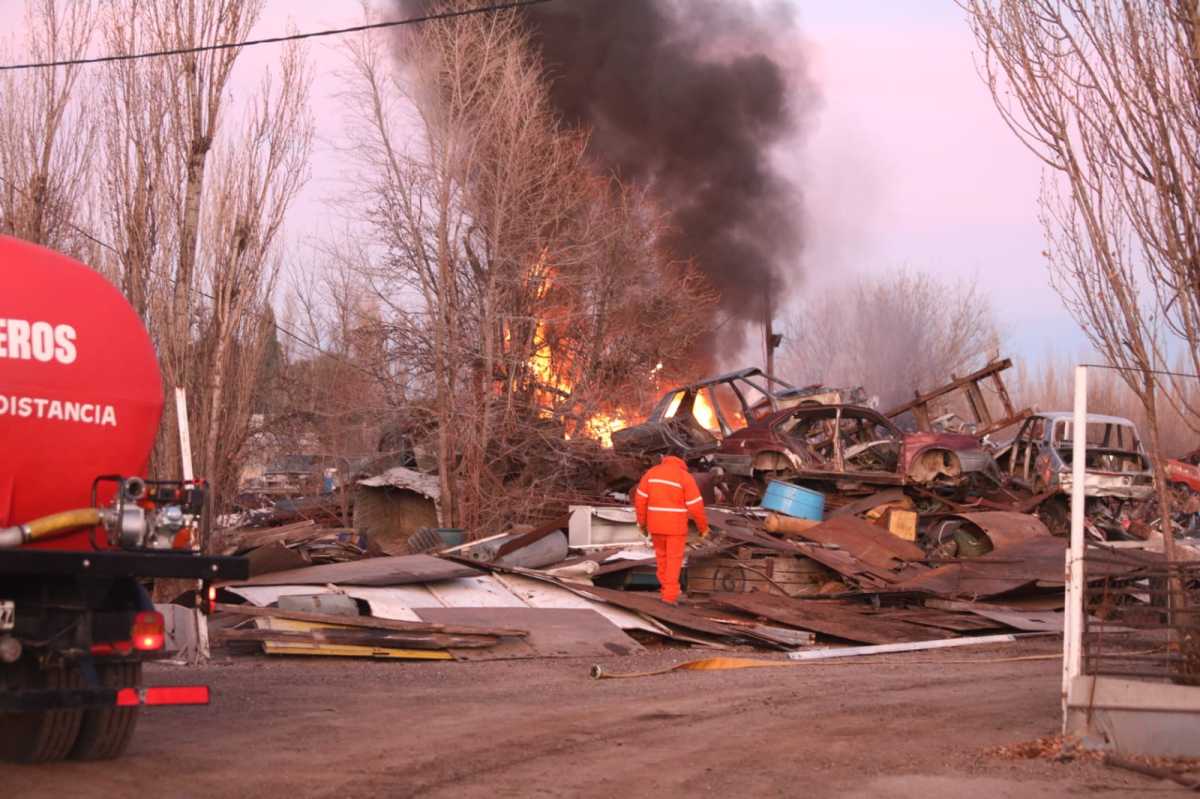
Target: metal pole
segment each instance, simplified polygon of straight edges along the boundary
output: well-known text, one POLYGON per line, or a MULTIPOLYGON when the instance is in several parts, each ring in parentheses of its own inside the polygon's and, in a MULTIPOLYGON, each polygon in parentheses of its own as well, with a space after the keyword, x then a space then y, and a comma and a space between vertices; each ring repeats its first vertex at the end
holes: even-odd
MULTIPOLYGON (((194 479, 189 423, 187 413, 186 390, 178 386, 175 390, 176 407, 180 446, 182 473, 183 480, 189 482, 194 479)), ((210 645, 207 622, 207 617, 197 608, 193 608, 192 615, 197 634, 195 651, 191 653, 191 665, 198 665, 210 659, 210 645)), ((206 601, 206 597, 202 597, 203 581, 197 581, 195 586, 200 602, 206 601)))
POLYGON ((178 386, 175 390, 176 409, 180 442, 180 450, 182 466, 182 480, 189 482, 194 479, 190 435, 190 430, 187 413, 186 396, 186 390, 178 386))
POLYGON ((1082 646, 1084 622, 1084 526, 1087 430, 1087 366, 1077 366, 1075 372, 1074 415, 1072 425, 1071 537, 1067 561, 1068 570, 1067 579, 1066 614, 1064 631, 1063 698, 1063 731, 1066 735, 1071 686, 1082 671, 1082 646))

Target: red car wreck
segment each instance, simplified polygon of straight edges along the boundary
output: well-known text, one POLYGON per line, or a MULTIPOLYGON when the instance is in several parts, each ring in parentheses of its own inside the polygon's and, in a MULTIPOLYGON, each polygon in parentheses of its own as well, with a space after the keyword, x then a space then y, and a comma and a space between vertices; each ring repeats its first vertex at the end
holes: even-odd
POLYGON ((974 475, 995 474, 994 460, 977 438, 968 435, 924 432, 905 433, 877 411, 853 404, 787 408, 764 417, 727 437, 715 455, 715 462, 730 479, 755 482, 761 487, 770 478, 832 483, 841 490, 884 485, 958 486, 974 475))

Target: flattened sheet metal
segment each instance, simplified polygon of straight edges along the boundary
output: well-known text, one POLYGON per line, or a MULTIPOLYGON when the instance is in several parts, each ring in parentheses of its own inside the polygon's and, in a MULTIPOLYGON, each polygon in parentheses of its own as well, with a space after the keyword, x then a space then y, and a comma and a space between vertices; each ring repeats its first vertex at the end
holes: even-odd
POLYGON ((670 628, 655 620, 613 605, 588 599, 550 582, 515 575, 495 574, 425 585, 409 585, 383 588, 354 586, 336 589, 325 586, 300 585, 284 586, 236 586, 223 589, 241 596, 253 604, 263 607, 276 603, 280 596, 341 593, 367 602, 374 617, 419 622, 418 609, 453 606, 524 607, 594 610, 620 628, 626 630, 638 629, 668 637, 675 635, 670 628))
POLYGON ((670 628, 652 619, 613 605, 588 599, 552 584, 520 575, 496 573, 492 576, 504 585, 530 607, 553 609, 589 609, 598 613, 623 630, 637 629, 668 637, 672 635, 670 628))
POLYGON ((483 608, 527 607, 529 606, 492 575, 478 576, 428 584, 424 587, 434 596, 443 607, 451 608, 456 607, 483 608))
POLYGON ((890 620, 897 620, 928 627, 957 632, 964 632, 1001 629, 1006 626, 1003 622, 971 612, 963 613, 941 611, 919 606, 902 609, 889 609, 886 616, 890 620))
POLYGON ((1051 611, 1009 611, 977 608, 971 612, 1021 631, 1061 632, 1064 630, 1064 613, 1051 611))
POLYGON ((341 590, 333 589, 323 586, 298 585, 294 586, 250 586, 228 587, 224 589, 242 597, 252 604, 263 607, 276 603, 281 596, 339 593, 367 602, 373 617, 409 621, 420 621, 413 609, 419 607, 441 607, 440 603, 423 586, 417 585, 388 588, 352 587, 341 590))
POLYGON ((407 555, 365 559, 340 563, 326 564, 266 574, 249 580, 231 583, 235 585, 328 585, 389 586, 432 582, 476 575, 480 573, 477 569, 455 562, 426 555, 407 555))
POLYGON ((994 549, 998 551, 1038 537, 1050 537, 1050 531, 1035 515, 1029 514, 1000 511, 958 514, 949 517, 962 519, 980 528, 992 542, 994 549))
POLYGON ((851 516, 867 512, 881 505, 902 502, 907 498, 902 489, 888 489, 853 501, 845 505, 832 510, 828 514, 828 518, 833 518, 845 515, 851 516))
POLYGON ((962 596, 973 597, 994 596, 1038 583, 1063 584, 1066 543, 1063 539, 1047 536, 1033 538, 1007 547, 1002 551, 938 567, 907 581, 897 584, 898 589, 920 591, 942 596, 962 596))
POLYGON ((618 627, 591 609, 505 608, 457 608, 428 608, 417 611, 423 621, 442 624, 494 624, 528 630, 528 636, 523 639, 503 637, 498 645, 479 649, 450 649, 457 660, 489 660, 540 657, 601 657, 639 653, 645 650, 618 627))
POLYGON ((946 638, 945 632, 901 621, 892 621, 880 615, 870 615, 853 604, 841 604, 823 600, 802 600, 752 593, 748 594, 715 594, 709 598, 716 604, 767 618, 783 624, 851 641, 874 644, 922 641, 946 638))
POLYGON ((898 567, 906 562, 919 561, 925 558, 925 553, 921 548, 892 534, 886 530, 853 516, 838 516, 798 534, 803 538, 820 543, 837 545, 856 558, 876 568, 887 569, 898 567))

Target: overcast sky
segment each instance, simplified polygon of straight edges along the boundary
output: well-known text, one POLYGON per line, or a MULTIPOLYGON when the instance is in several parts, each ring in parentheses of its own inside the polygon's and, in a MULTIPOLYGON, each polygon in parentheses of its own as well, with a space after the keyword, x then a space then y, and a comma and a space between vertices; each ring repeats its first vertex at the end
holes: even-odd
MULTIPOLYGON (((1075 354, 1084 347, 1083 339, 1048 284, 1036 204, 1041 167, 1003 125, 974 66, 975 45, 961 10, 950 0, 796 0, 800 28, 795 50, 805 60, 823 98, 805 136, 780 155, 804 191, 808 220, 807 247, 798 257, 802 294, 852 273, 871 273, 901 268, 976 279, 994 300, 1012 356, 1037 360, 1050 351, 1075 354)), ((333 149, 343 127, 334 71, 342 65, 336 37, 310 43, 317 70, 313 100, 319 131, 311 179, 290 228, 297 245, 329 220, 323 201, 340 189, 340 158, 333 149)), ((290 25, 304 31, 355 24, 362 16, 356 0, 270 0, 255 35, 284 33, 290 25)), ((235 76, 234 93, 248 93, 279 54, 275 45, 246 49, 235 76)), ((19 16, 23 0, 0 0, 0 18, 7 22, 19 16)))

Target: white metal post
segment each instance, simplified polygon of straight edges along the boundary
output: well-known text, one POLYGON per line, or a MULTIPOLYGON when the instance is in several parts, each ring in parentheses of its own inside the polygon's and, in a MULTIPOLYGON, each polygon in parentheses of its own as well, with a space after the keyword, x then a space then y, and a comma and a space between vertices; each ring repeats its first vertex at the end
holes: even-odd
MULTIPOLYGON (((180 442, 181 463, 183 480, 190 482, 194 477, 190 439, 190 429, 187 412, 186 397, 186 389, 177 386, 175 393, 177 418, 180 442)), ((210 659, 210 648, 207 624, 207 618, 198 607, 191 612, 195 621, 197 634, 196 641, 197 645, 193 657, 193 663, 201 663, 210 659)), ((203 581, 197 581, 196 590, 199 596, 203 589, 203 581)), ((206 597, 200 596, 199 601, 206 601, 206 597)))
POLYGON ((1084 623, 1084 526, 1087 431, 1087 366, 1077 366, 1075 372, 1074 418, 1072 424, 1071 538, 1067 559, 1067 580, 1066 613, 1064 628, 1063 697, 1063 733, 1068 734, 1067 723, 1071 686, 1082 671, 1082 647, 1084 623))
POLYGON ((175 390, 176 407, 179 435, 182 466, 182 476, 184 481, 190 481, 194 479, 191 447, 190 440, 190 429, 188 419, 186 401, 186 390, 178 386, 175 390))

